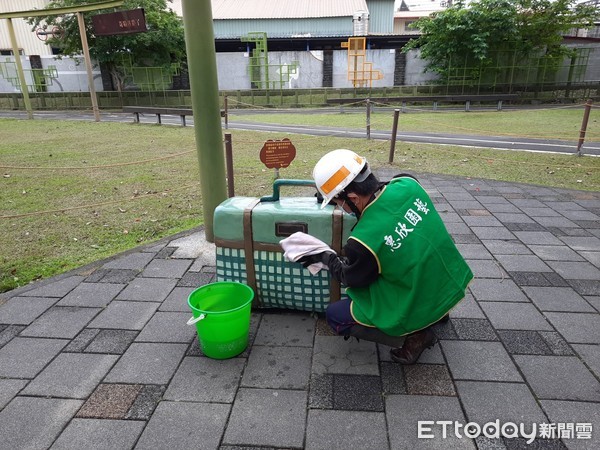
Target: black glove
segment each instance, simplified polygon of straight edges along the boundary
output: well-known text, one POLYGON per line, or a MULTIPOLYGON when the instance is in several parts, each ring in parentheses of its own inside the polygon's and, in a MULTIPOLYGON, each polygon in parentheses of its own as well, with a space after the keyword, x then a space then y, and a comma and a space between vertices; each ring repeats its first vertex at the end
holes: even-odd
POLYGON ((331 255, 334 255, 334 252, 326 251, 321 253, 312 255, 308 255, 304 256, 297 260, 304 268, 309 268, 307 267, 311 265, 320 262, 326 265, 328 265, 331 255))

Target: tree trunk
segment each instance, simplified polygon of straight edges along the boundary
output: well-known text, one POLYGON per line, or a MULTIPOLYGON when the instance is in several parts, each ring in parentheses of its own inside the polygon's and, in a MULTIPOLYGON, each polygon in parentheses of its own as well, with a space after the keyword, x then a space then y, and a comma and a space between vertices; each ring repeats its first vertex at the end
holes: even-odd
POLYGON ((124 103, 123 95, 124 79, 117 66, 113 63, 107 63, 112 81, 114 87, 118 94, 119 102, 121 106, 125 106, 124 103))

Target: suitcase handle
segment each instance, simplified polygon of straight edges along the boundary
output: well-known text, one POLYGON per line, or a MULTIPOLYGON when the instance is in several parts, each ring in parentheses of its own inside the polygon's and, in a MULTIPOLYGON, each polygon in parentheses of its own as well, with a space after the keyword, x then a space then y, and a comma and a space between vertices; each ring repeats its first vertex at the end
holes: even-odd
POLYGON ((273 186, 273 192, 272 196, 265 196, 260 199, 260 202, 270 202, 279 201, 280 197, 280 186, 311 186, 316 188, 315 182, 311 180, 303 180, 283 179, 279 179, 274 181, 273 186))

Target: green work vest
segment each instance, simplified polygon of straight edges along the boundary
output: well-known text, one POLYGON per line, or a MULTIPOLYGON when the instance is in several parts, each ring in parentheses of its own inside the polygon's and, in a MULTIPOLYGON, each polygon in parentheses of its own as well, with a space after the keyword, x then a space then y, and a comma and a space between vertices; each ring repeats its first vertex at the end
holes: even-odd
POLYGON ((400 336, 422 329, 439 320, 464 297, 466 287, 473 277, 472 272, 457 249, 427 194, 417 181, 407 176, 392 180, 382 191, 378 197, 366 207, 350 236, 370 250, 377 260, 379 267, 379 275, 376 281, 366 287, 347 289, 347 293, 352 300, 351 311, 356 321, 364 325, 377 327, 389 335, 400 336))

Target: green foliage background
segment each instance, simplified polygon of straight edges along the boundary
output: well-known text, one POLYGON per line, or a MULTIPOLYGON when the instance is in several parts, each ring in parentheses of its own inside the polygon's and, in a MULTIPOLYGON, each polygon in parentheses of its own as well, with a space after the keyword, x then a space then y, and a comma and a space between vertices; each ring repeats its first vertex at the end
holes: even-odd
POLYGON ((452 67, 465 67, 469 68, 465 76, 473 80, 481 79, 483 72, 499 65, 497 59, 509 55, 510 61, 502 61, 500 66, 511 61, 521 63, 540 58, 545 59, 544 65, 557 67, 565 57, 572 56, 573 52, 563 44, 563 34, 573 28, 587 28, 593 26, 594 18, 598 16, 598 10, 591 5, 576 4, 576 0, 478 0, 467 5, 461 0, 446 9, 419 20, 414 25, 422 34, 403 48, 404 52, 419 47, 423 59, 427 61, 427 71, 439 74, 442 82, 447 82, 452 75, 452 67))
MULTIPOLYGON (((185 61, 185 45, 183 23, 176 13, 167 7, 171 0, 126 0, 119 10, 144 9, 148 32, 109 36, 95 36, 93 32, 92 15, 114 12, 114 9, 97 11, 84 15, 91 58, 99 63, 105 65, 111 74, 116 88, 121 91, 124 75, 121 66, 124 60, 130 62, 135 66, 155 67, 159 66, 167 68, 174 62, 181 63, 185 61)), ((64 16, 49 15, 30 19, 29 23, 36 27, 51 29, 56 25, 65 31, 62 38, 48 38, 48 44, 59 48, 63 55, 71 56, 81 54, 82 48, 76 15, 64 16)), ((47 8, 67 7, 91 3, 87 0, 54 0, 49 3, 47 8)))

